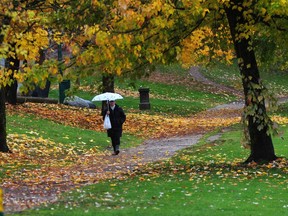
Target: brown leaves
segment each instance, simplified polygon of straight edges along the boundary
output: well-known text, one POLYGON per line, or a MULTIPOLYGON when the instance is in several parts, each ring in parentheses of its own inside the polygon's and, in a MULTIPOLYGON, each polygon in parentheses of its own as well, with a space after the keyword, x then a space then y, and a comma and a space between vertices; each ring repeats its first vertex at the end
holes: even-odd
MULTIPOLYGON (((140 113, 126 113, 127 119, 124 125, 124 132, 139 136, 145 138, 156 138, 173 136, 178 135, 184 135, 193 132, 201 133, 212 130, 216 127, 225 127, 240 122, 240 111, 217 110, 215 111, 203 112, 189 118, 185 117, 169 117, 161 115, 151 115, 140 113)), ((63 105, 47 104, 37 104, 27 103, 14 109, 8 108, 9 113, 28 113, 63 124, 99 131, 106 132, 103 128, 103 120, 98 109, 95 110, 83 108, 77 108, 63 105)))
POLYGON ((49 119, 56 122, 67 125, 73 126, 77 126, 83 128, 89 129, 93 129, 97 131, 102 131, 102 118, 99 110, 95 110, 82 108, 77 108, 64 105, 46 104, 37 104, 27 103, 16 108, 18 109, 12 109, 8 107, 8 111, 11 111, 11 113, 29 113, 37 116, 43 118, 49 119))
MULTIPOLYGON (((145 175, 137 176, 141 182, 159 176, 167 164, 160 162, 152 167, 145 167, 142 163, 143 152, 121 154, 116 157, 112 157, 105 152, 101 152, 94 148, 87 150, 82 149, 78 145, 76 154, 74 147, 69 147, 60 143, 55 143, 50 140, 45 140, 36 133, 31 131, 30 136, 13 134, 8 134, 8 144, 13 153, 11 154, 0 154, 0 165, 6 168, 1 170, 5 177, 1 179, 1 186, 6 190, 6 204, 5 209, 14 209, 17 205, 20 211, 28 207, 32 207, 42 202, 46 202, 49 197, 55 197, 57 193, 62 192, 83 184, 92 184, 102 180, 114 178, 131 178, 136 175, 135 171, 144 169, 145 175), (28 199, 30 193, 34 196, 28 199), (123 173, 127 173, 124 177, 123 173)), ((127 120, 124 125, 124 133, 128 133, 140 136, 146 139, 161 137, 165 137, 190 133, 194 134, 207 132, 219 127, 225 127, 239 122, 241 110, 210 110, 190 117, 170 117, 159 115, 151 115, 140 113, 131 113, 127 112, 127 120)), ((39 117, 49 119, 60 123, 104 132, 102 118, 99 110, 85 109, 59 105, 26 103, 15 108, 7 106, 8 114, 12 113, 21 115, 26 113, 30 113, 39 117)), ((247 170, 238 167, 237 163, 234 164, 235 168, 228 172, 223 166, 225 155, 221 153, 215 155, 215 160, 218 164, 212 164, 187 166, 174 164, 171 160, 169 167, 172 175, 176 173, 189 173, 191 181, 203 181, 207 178, 207 174, 214 172, 219 178, 236 177, 248 178, 247 170)), ((260 176, 267 174, 267 169, 278 167, 287 167, 287 161, 283 160, 279 160, 255 170, 255 175, 260 176)), ((179 158, 188 164, 192 161, 201 160, 195 155, 186 154, 179 158)), ((256 164, 248 164, 253 168, 256 164)))
MULTIPOLYGON (((53 182, 59 182, 70 168, 78 171, 83 166, 86 171, 91 164, 99 163, 106 166, 112 162, 105 159, 105 152, 99 152, 94 148, 87 151, 77 147, 77 152, 82 152, 82 155, 77 154, 74 148, 70 147, 44 139, 37 134, 31 131, 32 136, 12 134, 8 134, 8 142, 13 154, 1 154, 1 165, 11 164, 11 169, 7 169, 7 175, 16 179, 20 178, 29 180, 32 176, 53 176, 53 173, 48 170, 54 167, 53 172, 60 177, 53 177, 53 182), (26 170, 28 166, 41 168, 31 171, 26 170), (14 171, 19 170, 24 164, 26 169, 19 173, 14 171), (64 170, 55 172, 56 167, 64 170)), ((178 117, 170 117, 159 115, 151 115, 140 113, 127 113, 127 120, 124 125, 124 132, 143 137, 145 139, 183 135, 189 133, 201 133, 220 127, 225 127, 240 121, 239 112, 219 111, 202 112, 190 118, 178 117)), ((68 125, 105 132, 103 128, 103 121, 99 110, 78 108, 62 105, 40 104, 26 103, 15 108, 10 106, 7 107, 9 114, 18 114, 29 113, 39 117, 48 119, 63 124, 68 125)), ((87 181, 91 178, 81 173, 69 174, 69 179, 76 182, 87 181)), ((135 164, 138 164, 138 156, 133 156, 131 160, 135 160, 135 164)), ((44 180, 31 179, 33 184, 44 180)), ((120 161, 113 161, 114 165, 120 161)), ((106 172, 105 178, 108 176, 106 172)))

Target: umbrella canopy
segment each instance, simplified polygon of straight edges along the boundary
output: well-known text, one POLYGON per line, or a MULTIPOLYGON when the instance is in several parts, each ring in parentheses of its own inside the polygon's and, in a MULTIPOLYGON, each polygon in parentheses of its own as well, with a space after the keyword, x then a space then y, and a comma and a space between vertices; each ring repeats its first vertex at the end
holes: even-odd
POLYGON ((95 96, 92 100, 93 101, 113 101, 119 99, 123 99, 123 98, 120 94, 116 93, 108 92, 106 92, 95 96))

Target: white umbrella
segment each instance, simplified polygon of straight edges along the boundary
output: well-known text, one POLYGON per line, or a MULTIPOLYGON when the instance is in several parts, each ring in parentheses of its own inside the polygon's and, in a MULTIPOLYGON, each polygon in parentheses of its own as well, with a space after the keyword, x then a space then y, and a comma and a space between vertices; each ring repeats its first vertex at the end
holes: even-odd
POLYGON ((108 92, 106 92, 95 96, 92 100, 93 101, 113 101, 119 99, 123 99, 123 98, 120 94, 116 93, 108 92))

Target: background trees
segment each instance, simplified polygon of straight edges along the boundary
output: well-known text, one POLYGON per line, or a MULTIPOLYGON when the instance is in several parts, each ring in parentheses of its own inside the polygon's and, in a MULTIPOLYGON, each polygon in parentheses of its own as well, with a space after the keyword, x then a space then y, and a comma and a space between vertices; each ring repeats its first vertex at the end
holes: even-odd
POLYGON ((49 44, 47 25, 47 20, 44 15, 46 11, 45 1, 31 0, 33 1, 13 1, 3 0, 0 4, 0 36, 0 58, 6 61, 5 67, 0 68, 0 85, 1 89, 0 106, 0 127, 1 131, 0 140, 0 151, 8 152, 9 150, 6 143, 6 127, 5 100, 12 104, 16 104, 16 100, 17 82, 27 82, 26 88, 28 89, 35 85, 34 83, 44 85, 50 71, 48 70, 41 70, 33 71, 38 68, 36 63, 40 58, 40 50, 47 48, 49 44), (20 67, 20 61, 22 64, 20 67))
MULTIPOLYGON (((89 41, 86 51, 80 52, 82 46, 78 47, 78 54, 77 64, 92 63, 108 74, 127 75, 137 74, 138 67, 152 64, 156 62, 167 63, 177 60, 188 66, 195 64, 210 62, 214 60, 224 61, 230 63, 233 58, 237 58, 242 79, 246 106, 246 117, 249 130, 251 154, 247 161, 269 161, 276 158, 270 134, 274 130, 272 122, 267 115, 265 105, 265 99, 268 95, 261 82, 258 65, 262 59, 256 56, 262 53, 258 41, 272 40, 279 34, 278 30, 284 31, 287 26, 287 7, 286 2, 246 1, 233 0, 229 1, 162 1, 157 1, 115 1, 104 9, 110 13, 103 13, 99 21, 90 17, 89 22, 82 26, 84 34, 75 36, 76 41, 89 41)), ((283 69, 285 62, 276 61, 283 69)), ((279 39, 273 43, 277 48, 279 39)), ((287 48, 283 47, 282 49, 277 49, 279 53, 287 48)), ((75 44, 70 45, 76 49, 75 44)), ((141 76, 145 73, 141 71, 141 76)))
MULTIPOLYGON (((178 61, 188 67, 195 64, 205 64, 212 61, 222 61, 230 63, 233 58, 237 58, 242 79, 246 106, 246 117, 249 130, 251 149, 251 155, 247 161, 272 160, 276 158, 271 138, 272 123, 266 113, 265 102, 266 90, 261 83, 258 66, 263 58, 259 58, 261 42, 270 41, 274 46, 274 53, 282 53, 288 47, 284 46, 280 47, 279 31, 285 31, 287 27, 287 1, 264 1, 214 0, 202 1, 198 0, 172 1, 161 0, 151 1, 126 0, 110 1, 60 1, 35 1, 27 3, 21 3, 20 10, 15 5, 12 7, 17 15, 27 21, 25 28, 20 28, 15 39, 26 52, 15 51, 21 59, 32 60, 38 59, 38 53, 28 45, 44 48, 48 43, 38 39, 42 36, 47 39, 48 30, 53 33, 55 41, 65 44, 71 51, 71 56, 64 59, 63 63, 64 75, 73 80, 82 76, 90 76, 96 73, 100 73, 106 76, 122 75, 120 76, 138 77, 148 74, 154 63, 169 63, 173 61, 178 61), (28 10, 27 5, 33 6, 33 10, 28 10), (36 39, 32 43, 28 36, 36 39)), ((28 78, 30 79, 44 77, 48 75, 47 71, 39 69, 28 78)), ((286 68, 285 57, 283 61, 276 61, 279 67, 286 68)), ((55 74, 55 64, 49 71, 55 74)), ((13 22, 19 21, 9 14, 13 22)), ((27 75, 31 69, 23 68, 27 75)), ((18 74, 18 79, 24 78, 18 74)))

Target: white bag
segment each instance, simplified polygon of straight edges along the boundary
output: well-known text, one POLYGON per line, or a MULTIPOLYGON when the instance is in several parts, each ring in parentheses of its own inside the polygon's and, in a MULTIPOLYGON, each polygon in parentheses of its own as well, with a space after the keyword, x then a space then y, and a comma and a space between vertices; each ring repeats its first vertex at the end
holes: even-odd
POLYGON ((106 115, 104 119, 104 129, 106 129, 107 130, 112 128, 109 116, 110 115, 106 115))

